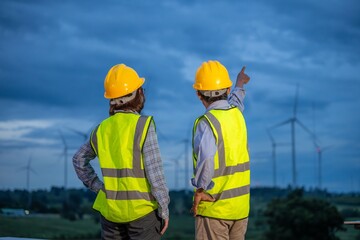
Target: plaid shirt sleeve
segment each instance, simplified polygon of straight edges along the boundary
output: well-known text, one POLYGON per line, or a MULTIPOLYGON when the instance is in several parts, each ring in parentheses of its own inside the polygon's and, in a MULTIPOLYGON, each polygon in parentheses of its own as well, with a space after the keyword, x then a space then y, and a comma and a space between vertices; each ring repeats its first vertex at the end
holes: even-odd
POLYGON ((169 215, 168 204, 170 203, 169 192, 165 180, 160 152, 158 144, 157 136, 155 130, 155 126, 153 122, 151 122, 148 131, 143 148, 144 164, 146 175, 149 182, 151 186, 151 190, 152 194, 158 202, 159 206, 159 216, 164 219, 168 219, 169 215))
POLYGON ((96 155, 92 148, 90 144, 90 140, 88 142, 81 146, 79 150, 77 151, 73 157, 73 165, 76 173, 78 177, 83 183, 86 187, 95 192, 97 192, 101 189, 103 188, 103 183, 98 177, 98 176, 93 168, 90 163, 91 160, 95 159, 96 155))

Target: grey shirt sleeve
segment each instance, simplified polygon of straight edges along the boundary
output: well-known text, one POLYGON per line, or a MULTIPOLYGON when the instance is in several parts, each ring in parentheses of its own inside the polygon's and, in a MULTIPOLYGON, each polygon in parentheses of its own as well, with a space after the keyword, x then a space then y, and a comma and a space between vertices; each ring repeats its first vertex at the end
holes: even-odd
POLYGON ((196 188, 202 188, 206 190, 212 189, 214 185, 212 178, 214 174, 214 157, 216 153, 217 148, 215 138, 210 127, 208 122, 204 119, 200 119, 195 132, 194 139, 194 152, 197 158, 197 162, 195 172, 195 176, 191 180, 192 185, 196 188))
POLYGON ((243 112, 245 107, 244 104, 245 93, 245 89, 243 88, 235 87, 230 94, 228 98, 228 100, 229 104, 233 105, 239 108, 240 111, 243 112))

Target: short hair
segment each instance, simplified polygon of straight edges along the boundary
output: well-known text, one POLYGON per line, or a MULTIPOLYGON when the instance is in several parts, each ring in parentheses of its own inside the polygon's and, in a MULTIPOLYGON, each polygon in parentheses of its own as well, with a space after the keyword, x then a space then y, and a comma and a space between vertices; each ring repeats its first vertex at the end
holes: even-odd
MULTIPOLYGON (((117 104, 111 104, 111 99, 109 102, 110 107, 109 108, 109 115, 111 116, 115 114, 117 110, 124 111, 128 110, 133 111, 140 113, 144 106, 145 100, 145 98, 142 87, 140 87, 140 88, 136 90, 136 95, 134 99, 126 103, 121 105, 117 104)), ((124 97, 129 96, 133 93, 131 93, 127 95, 124 97)))

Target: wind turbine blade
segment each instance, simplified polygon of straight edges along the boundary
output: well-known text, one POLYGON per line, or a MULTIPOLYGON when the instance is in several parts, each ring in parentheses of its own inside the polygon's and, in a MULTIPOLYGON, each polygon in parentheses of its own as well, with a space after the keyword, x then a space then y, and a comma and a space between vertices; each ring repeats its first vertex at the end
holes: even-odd
POLYGON ((309 133, 313 140, 315 140, 315 136, 314 135, 301 121, 297 119, 295 119, 296 122, 308 133, 309 133))
POLYGON ((270 130, 281 126, 289 123, 294 120, 291 118, 287 120, 279 123, 271 127, 270 130))

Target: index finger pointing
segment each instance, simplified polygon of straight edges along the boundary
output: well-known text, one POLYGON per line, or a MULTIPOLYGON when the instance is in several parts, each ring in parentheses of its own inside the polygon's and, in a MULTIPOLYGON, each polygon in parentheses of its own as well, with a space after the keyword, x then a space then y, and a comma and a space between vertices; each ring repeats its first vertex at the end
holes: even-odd
POLYGON ((241 71, 243 74, 246 68, 246 66, 243 66, 241 70, 241 71))

